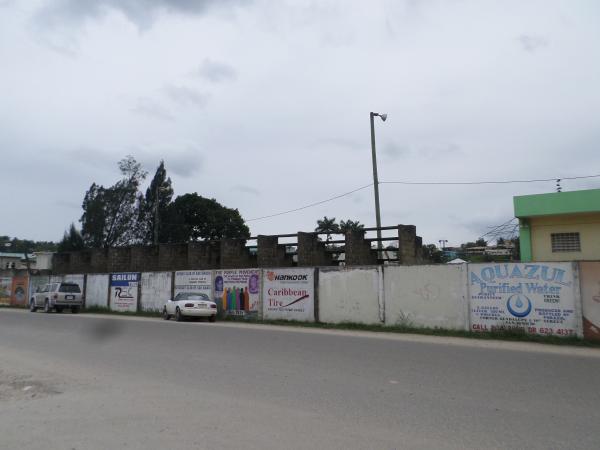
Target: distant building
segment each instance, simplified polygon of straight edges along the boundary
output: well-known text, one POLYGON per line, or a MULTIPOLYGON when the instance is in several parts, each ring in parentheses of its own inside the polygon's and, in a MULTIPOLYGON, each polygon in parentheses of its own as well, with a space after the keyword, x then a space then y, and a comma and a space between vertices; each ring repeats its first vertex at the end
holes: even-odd
POLYGON ((600 260, 600 189, 574 191, 521 196, 514 197, 514 206, 515 216, 519 219, 520 231, 520 250, 521 260, 525 262, 534 261, 600 260))
POLYGON ((42 270, 50 270, 52 267, 52 262, 53 252, 36 252, 26 255, 23 253, 10 253, 0 252, 0 270, 23 270, 27 269, 27 260, 29 260, 29 269, 42 270))

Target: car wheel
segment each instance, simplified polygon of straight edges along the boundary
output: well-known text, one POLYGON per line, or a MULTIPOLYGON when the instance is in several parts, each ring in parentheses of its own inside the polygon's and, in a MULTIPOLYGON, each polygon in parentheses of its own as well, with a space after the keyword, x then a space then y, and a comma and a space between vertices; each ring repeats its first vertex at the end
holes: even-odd
POLYGON ((177 308, 175 314, 176 321, 179 322, 183 321, 183 316, 179 308, 177 308))
POLYGON ((165 320, 169 320, 171 316, 167 313, 167 311, 166 306, 164 309, 163 307, 162 318, 165 320))
POLYGON ((74 307, 71 308, 71 313, 73 314, 77 314, 79 311, 79 307, 74 306, 74 307))
POLYGON ((35 305, 35 301, 32 299, 30 302, 30 310, 31 312, 35 312, 37 311, 37 307, 35 305))
POLYGON ((214 323, 215 321, 216 323, 216 313, 215 315, 212 315, 209 317, 209 321, 214 323))
POLYGON ((49 313, 51 312, 51 308, 48 300, 45 300, 44 307, 44 311, 45 313, 49 313))

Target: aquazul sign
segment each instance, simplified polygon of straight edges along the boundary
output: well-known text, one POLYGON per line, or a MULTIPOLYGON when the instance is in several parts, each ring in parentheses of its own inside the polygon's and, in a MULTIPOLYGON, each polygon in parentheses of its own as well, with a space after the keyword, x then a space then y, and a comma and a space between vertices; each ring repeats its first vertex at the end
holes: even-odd
POLYGON ((565 336, 577 334, 579 328, 577 322, 575 312, 575 297, 572 265, 567 263, 529 264, 511 263, 502 264, 469 264, 469 283, 471 306, 471 329, 475 331, 522 330, 532 334, 559 335, 565 336))

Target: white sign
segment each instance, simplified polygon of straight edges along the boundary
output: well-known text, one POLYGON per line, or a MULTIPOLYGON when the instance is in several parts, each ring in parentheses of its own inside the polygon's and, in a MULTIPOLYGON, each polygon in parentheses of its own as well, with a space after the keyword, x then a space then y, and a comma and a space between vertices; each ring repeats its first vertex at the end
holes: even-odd
POLYGON ((112 311, 127 312, 137 312, 138 294, 138 286, 140 279, 140 273, 114 273, 110 275, 110 307, 112 311))
POLYGON ((531 334, 569 336, 578 334, 578 323, 575 307, 575 290, 572 263, 498 263, 494 264, 469 264, 469 280, 471 315, 471 330, 478 331, 522 330, 531 334))
POLYGON ((265 270, 265 275, 263 283, 263 317, 266 319, 276 319, 306 321, 314 321, 314 269, 275 269, 271 270, 265 270))
POLYGON ((212 289, 212 271, 177 271, 175 274, 175 295, 181 292, 194 293, 203 293, 211 297, 212 289))

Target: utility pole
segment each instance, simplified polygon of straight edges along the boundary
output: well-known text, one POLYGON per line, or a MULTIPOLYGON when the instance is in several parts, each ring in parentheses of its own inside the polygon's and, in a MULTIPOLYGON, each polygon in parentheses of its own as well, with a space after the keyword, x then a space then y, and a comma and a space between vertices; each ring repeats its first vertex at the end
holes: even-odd
POLYGON ((445 250, 445 245, 448 241, 449 240, 442 239, 438 241, 440 244, 442 250, 445 250))
POLYGON ((379 185, 377 169, 376 152, 375 138, 374 121, 374 116, 379 116, 384 122, 387 118, 387 114, 382 114, 370 112, 370 121, 371 139, 372 155, 373 177, 374 191, 375 201, 376 217, 377 237, 378 259, 382 259, 382 243, 380 211, 379 190, 379 185))

